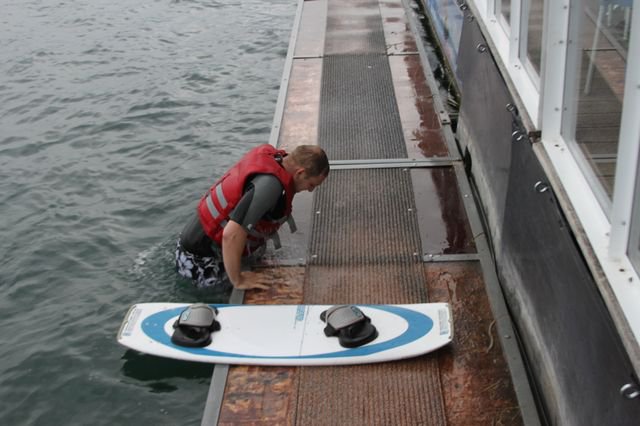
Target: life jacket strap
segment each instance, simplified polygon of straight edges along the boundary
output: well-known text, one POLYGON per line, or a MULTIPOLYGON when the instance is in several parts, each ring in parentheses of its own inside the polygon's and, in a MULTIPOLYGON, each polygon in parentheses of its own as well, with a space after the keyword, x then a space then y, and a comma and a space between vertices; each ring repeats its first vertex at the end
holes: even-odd
POLYGON ((281 242, 280 237, 277 231, 273 233, 268 237, 273 241, 273 242, 275 250, 279 250, 282 246, 281 242))
POLYGON ((220 213, 213 203, 210 193, 206 193, 208 194, 205 197, 205 202, 208 210, 211 215, 214 219, 217 219, 220 215, 220 213))
POLYGON ((290 230, 291 233, 295 233, 297 230, 297 226, 294 219, 292 215, 289 215, 287 219, 287 222, 289 226, 290 230))

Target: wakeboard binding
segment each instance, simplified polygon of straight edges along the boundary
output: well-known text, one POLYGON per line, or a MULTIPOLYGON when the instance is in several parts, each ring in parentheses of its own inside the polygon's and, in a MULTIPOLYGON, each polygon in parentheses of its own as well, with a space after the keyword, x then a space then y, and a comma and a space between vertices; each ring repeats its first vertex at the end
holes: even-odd
POLYGON ((220 324, 216 318, 218 313, 217 309, 201 302, 189 306, 183 311, 173 325, 174 331, 171 337, 171 341, 178 346, 193 347, 204 347, 209 345, 212 340, 212 333, 216 331, 220 330, 220 324))
POLYGON ((357 307, 353 305, 339 305, 332 307, 321 313, 320 318, 326 325, 323 331, 327 337, 337 336, 339 341, 340 345, 346 348, 355 348, 366 344, 377 338, 378 334, 377 329, 371 324, 371 320, 357 307))

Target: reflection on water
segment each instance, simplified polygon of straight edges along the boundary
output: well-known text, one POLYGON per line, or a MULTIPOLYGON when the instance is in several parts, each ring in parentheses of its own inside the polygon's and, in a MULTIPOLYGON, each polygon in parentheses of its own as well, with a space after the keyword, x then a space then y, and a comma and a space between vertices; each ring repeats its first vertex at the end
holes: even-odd
POLYGON ((165 379, 178 378, 185 378, 198 379, 208 384, 210 378, 213 371, 213 365, 204 363, 197 363, 168 359, 142 354, 132 350, 126 350, 123 356, 122 373, 126 376, 147 384, 151 392, 166 392, 168 388, 172 391, 177 390, 174 384, 168 383, 165 379))

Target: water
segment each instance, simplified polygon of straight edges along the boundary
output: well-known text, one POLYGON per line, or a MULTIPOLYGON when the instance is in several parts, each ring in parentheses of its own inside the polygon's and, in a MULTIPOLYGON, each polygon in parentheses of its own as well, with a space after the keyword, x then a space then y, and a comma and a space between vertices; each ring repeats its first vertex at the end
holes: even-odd
POLYGON ((213 367, 159 359, 128 351, 116 344, 116 332, 129 305, 141 301, 219 301, 224 295, 197 292, 173 271, 173 251, 177 235, 208 185, 249 148, 268 140, 297 1, 293 0, 244 0, 240 1, 172 0, 0 0, 0 253, 3 263, 0 272, 0 333, 0 423, 4 425, 176 425, 199 424, 213 367))

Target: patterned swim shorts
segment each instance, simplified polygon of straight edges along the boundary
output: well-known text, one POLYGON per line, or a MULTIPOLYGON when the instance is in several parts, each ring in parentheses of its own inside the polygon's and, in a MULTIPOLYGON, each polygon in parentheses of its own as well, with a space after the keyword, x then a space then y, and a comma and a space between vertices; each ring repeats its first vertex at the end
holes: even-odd
POLYGON ((178 274, 183 277, 192 279, 197 288, 226 287, 231 285, 226 274, 221 257, 201 257, 190 253, 184 250, 179 241, 176 248, 176 267, 178 274))

